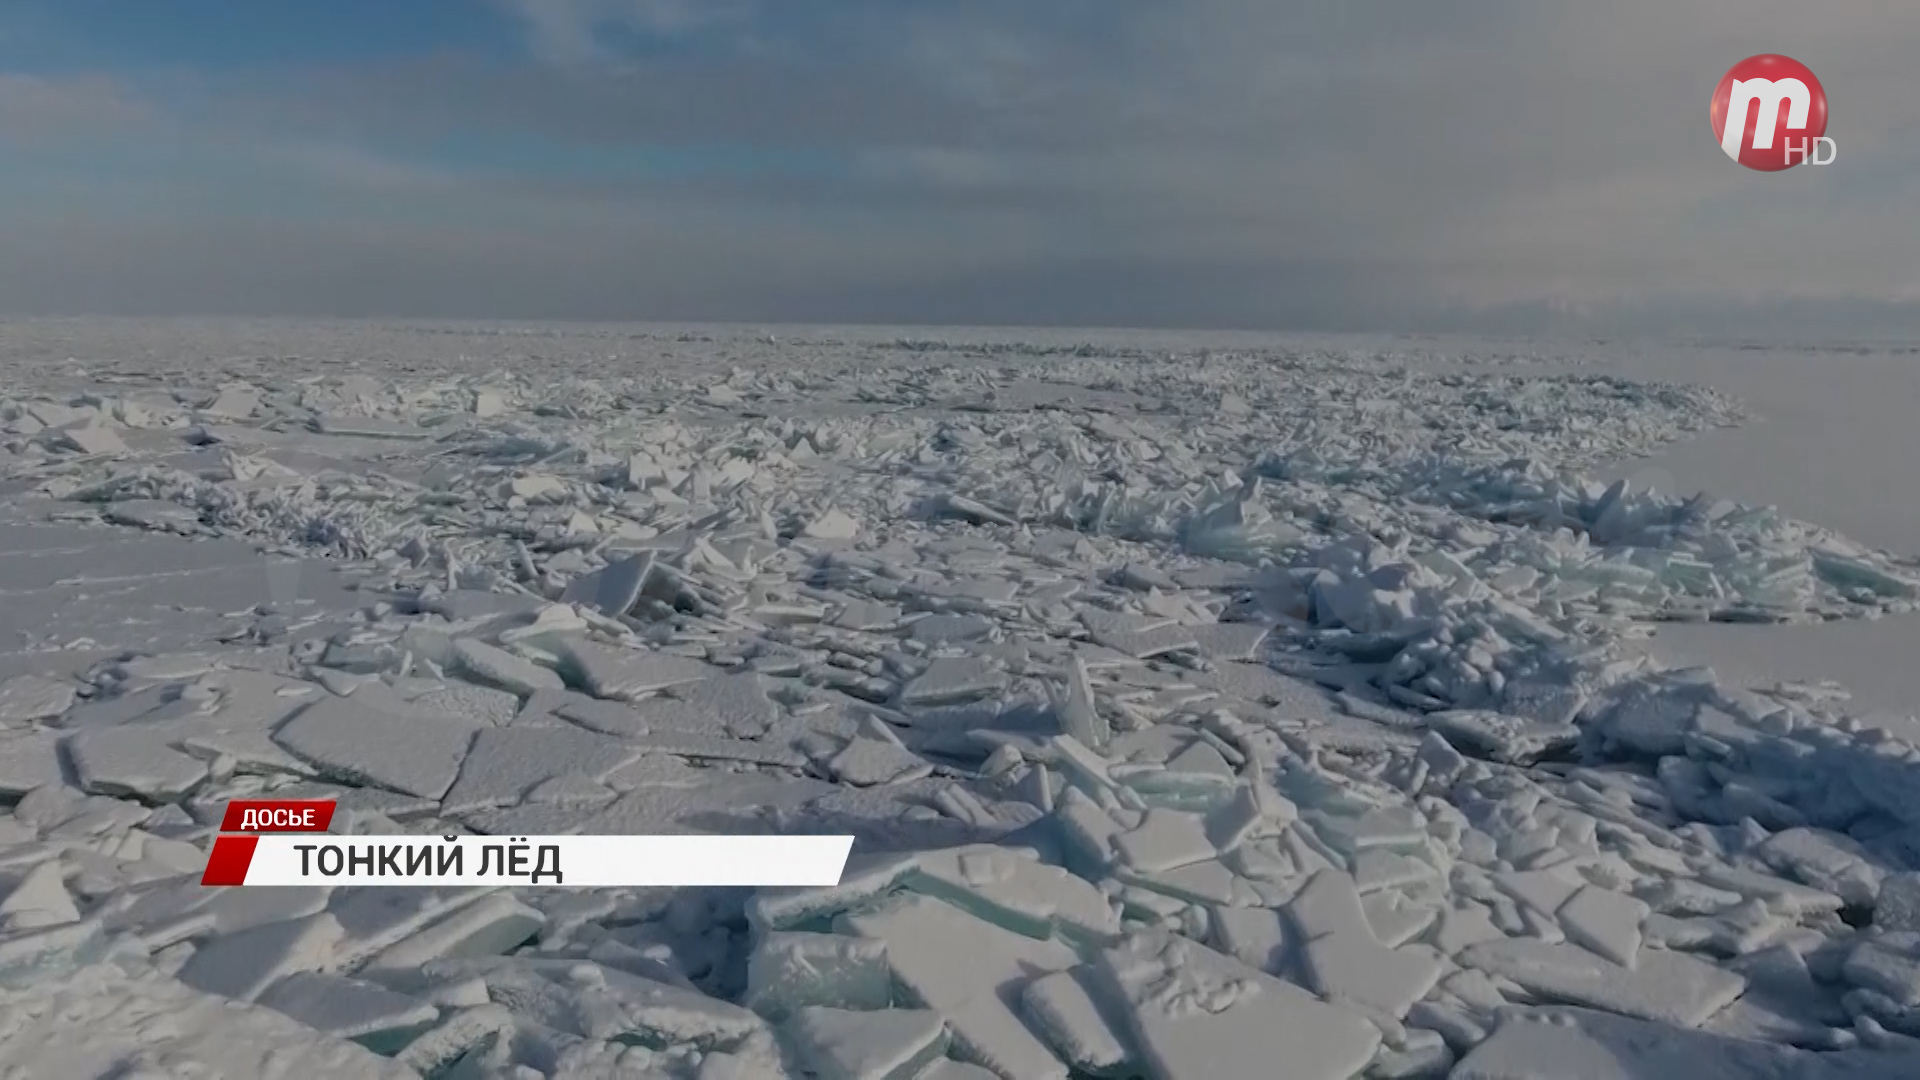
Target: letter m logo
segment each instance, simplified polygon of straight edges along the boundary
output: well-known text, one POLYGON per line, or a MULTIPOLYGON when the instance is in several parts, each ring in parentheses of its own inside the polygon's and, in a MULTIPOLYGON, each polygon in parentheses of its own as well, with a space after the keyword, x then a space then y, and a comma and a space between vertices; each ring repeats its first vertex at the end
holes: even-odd
POLYGON ((1808 125, 1812 94, 1807 84, 1798 78, 1788 77, 1776 80, 1761 78, 1734 80, 1731 84, 1721 144, 1724 152, 1735 161, 1739 161, 1751 108, 1755 109, 1752 148, 1758 150, 1772 149, 1781 103, 1788 103, 1787 129, 1805 129, 1808 125))

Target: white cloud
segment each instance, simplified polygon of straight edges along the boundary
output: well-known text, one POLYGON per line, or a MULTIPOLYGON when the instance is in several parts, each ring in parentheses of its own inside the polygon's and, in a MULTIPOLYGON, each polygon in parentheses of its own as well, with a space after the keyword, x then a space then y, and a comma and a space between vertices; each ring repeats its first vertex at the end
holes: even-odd
MULTIPOLYGON (((669 248, 685 271, 670 293, 734 311, 794 294, 787 277, 825 294, 892 298, 903 313, 957 304, 953 317, 1033 317, 1055 296, 1063 319, 1094 313, 1258 323, 1298 310, 1335 320, 1533 306, 1569 312, 1642 311, 1679 296, 1707 304, 1793 296, 1862 302, 1914 297, 1920 222, 1908 209, 1920 191, 1920 100, 1907 92, 1910 43, 1920 40, 1920 6, 1839 0, 1818 7, 1775 0, 1462 1, 1442 6, 1347 0, 1278 5, 1256 0, 983 0, 935 5, 866 0, 774 8, 772 0, 493 0, 519 22, 540 62, 520 65, 440 59, 231 87, 214 113, 258 141, 258 156, 337 190, 330 213, 390 219, 426 204, 548 253, 588 247, 606 273, 646 279, 669 248), (1727 163, 1710 137, 1705 98, 1723 70, 1742 55, 1785 48, 1820 72, 1833 98, 1840 162, 1773 177, 1727 163), (467 142, 544 140, 617 158, 620 148, 717 145, 767 148, 765 169, 687 178, 493 167, 484 175, 429 163, 431 146, 451 131, 467 142), (836 158, 845 168, 779 171, 780 149, 836 158)), ((557 302, 558 278, 470 266, 450 241, 423 242, 421 261, 483 293, 557 302)), ((374 241, 346 229, 326 249, 374 241)))

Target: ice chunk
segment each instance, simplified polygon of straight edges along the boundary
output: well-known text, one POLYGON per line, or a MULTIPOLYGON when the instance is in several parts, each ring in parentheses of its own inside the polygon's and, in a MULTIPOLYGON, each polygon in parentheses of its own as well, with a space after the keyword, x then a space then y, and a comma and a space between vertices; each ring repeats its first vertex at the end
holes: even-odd
POLYGON ((830 620, 832 625, 852 630, 865 631, 882 631, 896 627, 904 616, 902 610, 898 606, 863 600, 854 600, 845 604, 839 613, 830 620))
POLYGON ((668 692, 691 709, 710 716, 713 724, 729 735, 742 738, 760 737, 779 719, 780 710, 768 695, 772 688, 770 681, 759 675, 749 674, 724 675, 670 688, 668 692))
POLYGON ((440 1011, 430 1004, 371 983, 336 975, 308 971, 291 974, 270 986, 258 997, 258 1003, 287 1015, 315 1029, 345 1039, 353 1039, 389 1052, 398 1049, 411 1035, 436 1021, 440 1011))
POLYGON ((1286 913, 1302 939, 1306 941, 1332 935, 1371 937, 1372 932, 1352 877, 1338 869, 1325 869, 1314 874, 1286 906, 1286 913))
POLYGON ((1016 1011, 1020 991, 1028 980, 1073 967, 1079 958, 1063 944, 1031 938, 985 923, 935 898, 906 895, 874 911, 846 916, 847 926, 860 936, 884 940, 895 979, 912 1003, 936 1010, 944 1017, 964 1058, 987 1065, 1006 1080, 1066 1080, 1067 1069, 1020 1019, 1016 1011))
POLYGON ((54 718, 62 714, 74 703, 75 687, 72 682, 33 674, 23 674, 0 682, 0 721, 23 723, 54 718))
POLYGON ((1572 747, 1579 741, 1579 729, 1571 723, 1552 723, 1484 710, 1449 710, 1428 714, 1426 723, 1451 744, 1467 753, 1503 763, 1525 765, 1572 747))
POLYGON ((599 698, 627 700, 674 686, 702 681, 715 675, 714 669, 704 662, 680 655, 650 650, 617 650, 591 643, 582 638, 570 637, 562 640, 562 671, 571 680, 599 698))
POLYGON ((1154 1080, 1205 1080, 1225 1076, 1250 1077, 1270 1074, 1278 1063, 1285 1062, 1286 1075, 1304 1080, 1344 1080, 1355 1075, 1370 1061, 1381 1040, 1378 1030, 1360 1015, 1320 1001, 1307 992, 1200 945, 1164 933, 1138 934, 1100 954, 1099 971, 1108 986, 1126 1006, 1130 1031, 1154 1080))
POLYGON ((1513 871, 1496 874, 1493 880, 1500 890, 1541 916, 1550 919, 1583 888, 1577 880, 1553 871, 1513 871))
POLYGON ((167 501, 152 499, 130 499, 109 504, 101 512, 103 518, 110 523, 130 526, 161 533, 172 533, 191 536, 203 531, 198 510, 167 501))
POLYGON ((1276 976, 1285 974, 1293 943, 1293 935, 1280 912, 1268 908, 1249 907, 1245 908, 1217 908, 1211 914, 1210 923, 1215 948, 1254 968, 1276 976))
POLYGON ((988 637, 999 623, 982 615, 957 615, 931 615, 915 620, 909 628, 909 635, 913 640, 931 645, 939 645, 972 642, 988 637))
POLYGON ((0 985, 33 982, 52 973, 91 963, 103 957, 109 948, 101 920, 95 916, 79 921, 0 934, 0 985))
POLYGON ((83 789, 106 795, 134 795, 157 801, 172 801, 187 793, 208 776, 207 763, 175 750, 172 744, 177 733, 167 727, 127 726, 80 732, 66 739, 66 751, 83 789))
POLYGON ((1700 872, 1699 880, 1707 884, 1734 891, 1762 901, 1770 908, 1784 915, 1796 915, 1840 911, 1845 901, 1831 892, 1790 882, 1776 877, 1731 866, 1717 864, 1708 866, 1700 872))
POLYGON ((403 440, 423 440, 431 437, 431 432, 405 422, 362 416, 319 415, 315 417, 312 426, 314 431, 326 435, 403 440))
POLYGON ((569 583, 561 598, 563 603, 583 604, 611 617, 623 615, 630 611, 638 601, 653 569, 655 553, 648 551, 618 559, 597 571, 576 577, 569 583))
POLYGON ((524 697, 540 690, 559 690, 564 686, 560 677, 552 671, 499 648, 472 638, 457 638, 451 644, 451 659, 458 670, 476 681, 497 686, 524 697))
POLYGON ((352 783, 365 783, 404 793, 439 800, 453 784, 474 736, 486 726, 469 720, 423 715, 402 716, 373 709, 345 698, 327 697, 300 710, 273 734, 274 742, 331 775, 352 783))
POLYGON ((1113 837, 1113 847, 1124 862, 1134 869, 1145 872, 1164 871, 1214 858, 1217 852, 1207 832, 1205 819, 1199 815, 1158 807, 1148 810, 1138 827, 1113 837))
POLYGON ((940 499, 937 504, 938 509, 949 515, 965 520, 977 525, 997 525, 1010 526, 1016 523, 1011 518, 973 499, 955 494, 947 494, 940 499))
POLYGON ((1882 881, 1873 918, 1873 925, 1877 928, 1894 931, 1920 931, 1920 871, 1888 874, 1882 881))
POLYGON ((443 1076, 451 1066, 476 1050, 504 1045, 515 1033, 517 1027, 513 1014, 503 1006, 485 1004, 475 1007, 447 1011, 434 1026, 408 1044, 396 1056, 394 1060, 412 1076, 443 1076))
POLYGON ((925 777, 932 773, 934 767, 897 742, 863 735, 852 740, 828 762, 828 767, 838 780, 856 786, 886 785, 925 777))
POLYGON ((1920 1069, 1920 1054, 1859 1049, 1818 1054, 1803 1050, 1659 1025, 1645 1020, 1574 1008, 1539 1009, 1506 1021, 1448 1074, 1449 1080, 1629 1080, 1673 1077, 1689 1080, 1856 1080, 1911 1075, 1920 1069))
POLYGON ((365 971, 389 971, 413 967, 437 958, 500 955, 524 943, 540 931, 546 920, 539 912, 503 894, 495 894, 460 908, 385 948, 364 965, 365 971))
POLYGON ((1868 907, 1873 905, 1880 890, 1883 873, 1860 844, 1848 836, 1826 830, 1801 827, 1787 829, 1771 836, 1754 848, 1753 854, 1781 873, 1790 875, 1801 883, 1837 893, 1847 904, 1868 907))
POLYGON ((810 520, 802 531, 802 535, 814 539, 851 540, 859 534, 859 522, 841 510, 829 509, 810 520))
POLYGON ((1419 937, 1435 924, 1439 916, 1439 908, 1431 901, 1411 899, 1400 891, 1389 889, 1362 897, 1362 906, 1375 937, 1380 943, 1391 948, 1397 948, 1419 937))
POLYGON ((763 931, 789 930, 822 920, 830 920, 836 915, 869 905, 893 890, 912 868, 916 855, 910 852, 852 855, 845 866, 838 886, 758 890, 747 905, 746 912, 751 926, 763 931))
POLYGON ((0 796, 16 798, 48 785, 61 786, 67 781, 59 750, 61 737, 57 732, 28 731, 16 733, 0 732, 0 796))
POLYGON ((221 388, 214 400, 199 410, 202 414, 225 419, 246 419, 252 416, 261 406, 258 390, 252 386, 236 385, 221 388))
POLYGON ((617 739, 574 728, 484 728, 477 733, 460 766, 457 778, 442 800, 442 810, 447 814, 517 804, 535 787, 548 780, 571 775, 600 781, 644 751, 617 739))
POLYGON ((1569 940, 1588 949, 1606 959, 1628 968, 1636 967, 1642 936, 1642 923, 1650 913, 1649 906, 1636 898, 1589 884, 1583 886, 1556 911, 1557 921, 1569 940))
MULTIPOLYGON (((429 981, 446 982, 477 975, 484 980, 490 997, 557 1029, 594 1039, 610 1039, 662 1046, 683 1045, 700 1049, 735 1048, 765 1029, 761 1019, 748 1010, 681 985, 672 984, 595 962, 524 955, 511 957, 480 957, 432 961, 420 972, 429 981)), ((394 969, 391 976, 405 981, 409 973, 394 969)))
POLYGON ((912 1080, 997 1080, 996 1074, 981 1066, 948 1058, 942 1058, 934 1061, 915 1076, 912 1080))
POLYGON ((0 904, 0 919, 8 929, 27 930, 78 922, 82 917, 63 881, 62 864, 58 859, 50 859, 29 870, 12 888, 0 904))
POLYGON ((891 976, 884 941, 821 933, 774 932, 764 935, 749 959, 745 1003, 760 1015, 778 1021, 804 1005, 830 1005, 861 1009, 888 1009, 892 1004, 891 976))
POLYGON ((200 990, 250 1002, 277 980, 293 973, 323 970, 331 961, 333 948, 344 936, 344 929, 331 914, 324 912, 295 920, 267 924, 215 938, 199 947, 178 974, 182 981, 200 990))
POLYGON ((1191 627, 1190 631, 1202 656, 1214 661, 1257 661, 1260 657, 1265 643, 1271 632, 1271 627, 1257 623, 1228 623, 1222 622, 1191 627))
POLYGON ((930 663, 925 671, 913 678, 901 691, 900 700, 904 705, 939 705, 972 700, 993 694, 1005 687, 1009 680, 1003 669, 990 658, 975 656, 937 658, 930 663))
POLYGON ((83 454, 123 453, 127 450, 125 444, 111 427, 90 420, 79 424, 62 428, 58 434, 60 444, 83 454))
POLYGON ((1024 1015, 1068 1064, 1078 1071, 1102 1075, 1122 1072, 1132 1064, 1133 1055, 1123 1040, 1124 1023, 1107 1014, 1111 1011, 1088 986, 1089 972, 1084 967, 1040 977, 1027 985, 1020 1000, 1024 1015))
POLYGON ((1747 985, 1744 978, 1686 954, 1660 949, 1642 949, 1637 967, 1628 969, 1572 944, 1554 944, 1532 939, 1515 938, 1476 944, 1459 953, 1459 963, 1514 982, 1544 1000, 1578 1004, 1685 1027, 1696 1027, 1741 995, 1747 985))
POLYGON ((988 845, 927 852, 916 857, 905 881, 918 891, 935 895, 986 920, 1038 939, 1059 931, 1096 941, 1120 931, 1119 916, 1098 887, 1064 870, 1040 862, 1034 851, 988 845))
POLYGON ((1431 991, 1443 971, 1441 956, 1427 946, 1411 945, 1396 949, 1381 945, 1370 936, 1349 932, 1329 934, 1306 941, 1301 947, 1302 961, 1311 984, 1323 995, 1355 1002, 1395 1017, 1403 1017, 1410 1006, 1431 991))
POLYGON ((943 1055, 946 1042, 945 1025, 939 1014, 930 1010, 894 1009, 867 1012, 809 1005, 798 1010, 782 1028, 807 1069, 821 1080, 911 1080, 924 1065, 943 1055))
POLYGON ((1876 941, 1863 941, 1847 955, 1842 968, 1845 978, 1854 985, 1882 994, 1898 1005, 1911 1007, 1920 1004, 1920 942, 1891 937, 1876 941))
POLYGON ((352 1077, 356 1080, 415 1080, 416 1071, 354 1044, 316 1031, 275 1011, 200 992, 155 970, 130 973, 115 965, 97 964, 42 980, 22 989, 0 989, 0 1014, 9 1018, 7 1038, 0 1039, 0 1072, 23 1077, 194 1077, 209 1080, 318 1080, 325 1077, 352 1077))

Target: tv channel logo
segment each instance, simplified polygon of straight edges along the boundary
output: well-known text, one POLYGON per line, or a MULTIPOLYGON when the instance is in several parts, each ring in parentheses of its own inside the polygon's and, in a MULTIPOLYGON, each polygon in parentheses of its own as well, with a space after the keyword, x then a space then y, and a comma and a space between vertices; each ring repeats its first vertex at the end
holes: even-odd
POLYGON ((1816 165, 1831 164, 1837 155, 1837 144, 1825 135, 1828 122, 1828 101, 1822 84, 1805 65, 1780 54, 1761 54, 1738 62, 1722 77, 1709 103, 1714 134, 1724 152, 1732 159, 1754 170, 1776 172, 1803 162, 1816 165))

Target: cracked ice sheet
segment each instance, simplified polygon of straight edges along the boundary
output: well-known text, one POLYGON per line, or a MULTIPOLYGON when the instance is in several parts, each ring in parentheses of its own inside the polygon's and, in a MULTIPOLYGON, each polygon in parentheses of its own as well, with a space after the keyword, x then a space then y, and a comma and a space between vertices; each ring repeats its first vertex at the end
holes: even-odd
POLYGON ((315 1031, 269 1008, 242 1005, 191 989, 177 981, 152 972, 132 976, 110 965, 95 965, 42 981, 29 988, 0 990, 0 1066, 32 1075, 79 1077, 146 1074, 145 1069, 224 1080, 315 1080, 326 1077, 363 1077, 367 1080, 399 1080, 417 1075, 413 1071, 347 1041, 315 1031))
POLYGON ((1156 1080, 1204 1080, 1210 1076, 1256 1076, 1284 1059, 1289 1074, 1304 1080, 1343 1080, 1361 1070, 1379 1045, 1379 1032, 1361 1016, 1324 1003, 1304 990, 1255 970, 1199 944, 1165 935, 1135 938, 1102 954, 1100 972, 1127 1004, 1129 1022, 1156 1080))
MULTIPOLYGON (((1855 955, 1834 955, 1884 879, 1894 882, 1885 922, 1902 924, 1919 814, 1901 744, 1855 737, 1832 701, 1793 691, 1753 703, 1677 678, 1674 730, 1649 734, 1608 718, 1613 689, 1652 677, 1615 661, 1653 617, 1813 618, 1900 611, 1909 567, 1773 513, 1585 482, 1590 467, 1738 417, 1735 404, 1706 390, 1534 375, 1538 357, 1244 338, 1222 353, 1187 337, 810 330, 774 343, 726 330, 542 330, 537 364, 519 335, 276 326, 244 344, 154 351, 177 327, 55 352, 103 357, 85 394, 0 370, 10 492, 34 490, 37 539, 1 527, 0 625, 30 631, 0 671, 69 680, 83 702, 64 714, 46 683, 0 713, 0 776, 20 807, 0 819, 0 879, 29 921, 71 919, 45 883, 58 880, 76 912, 138 931, 165 970, 300 1011, 318 982, 353 979, 383 1018, 444 1017, 402 1060, 446 1060, 516 1021, 524 1034, 489 1069, 650 1055, 544 1030, 538 996, 503 1005, 459 982, 423 989, 406 977, 449 951, 515 952, 508 963, 603 964, 738 1002, 728 959, 748 948, 729 903, 695 895, 544 892, 386 909, 355 890, 182 899, 211 811, 236 795, 339 792, 355 828, 507 832, 854 829, 864 844, 923 850, 998 836, 1041 855, 1008 877, 982 855, 891 879, 878 911, 948 904, 945 950, 1042 954, 1049 963, 985 998, 920 974, 962 1017, 955 1044, 989 1045, 1020 1078, 1135 1053, 1128 1023, 1062 1004, 1114 932, 1212 938, 1281 979, 1321 979, 1388 1032, 1383 1071, 1434 1049, 1427 1027, 1397 1028, 1394 1012, 1444 1027, 1463 1053, 1496 1022, 1503 984, 1422 963, 1340 985, 1341 950, 1432 950, 1520 973, 1532 990, 1690 1023, 1726 983, 1756 949, 1795 947, 1869 1019, 1774 1001, 1831 1045, 1900 1039, 1913 946, 1894 935, 1855 955), (1516 748, 1460 718, 1511 715, 1659 741, 1658 771, 1605 743, 1516 748), (223 663, 306 680, 318 697, 250 702, 229 728, 200 716, 223 663), (226 573, 248 542, 332 559, 356 590, 315 605, 309 581, 226 573), (1323 937, 1271 914, 1329 869, 1362 883, 1323 937), (1517 901, 1488 882, 1513 872, 1564 878, 1517 901), (194 357, 288 354, 342 361, 201 366, 194 357), (280 719, 311 700, 352 705, 324 726, 280 719), (1643 983, 1681 961, 1699 965, 1655 1001, 1643 983), (1772 878, 1833 876, 1844 901, 1772 878), (119 647, 180 655, 91 667, 119 647), (1052 1003, 1055 1030, 1021 1017, 1028 1000, 1052 1003), (76 781, 106 795, 78 803, 49 796, 76 781), (146 554, 159 575, 100 574, 146 554), (196 542, 133 530, 143 524, 201 531, 196 542), (330 942, 337 975, 305 972, 330 942), (1287 944, 1322 962, 1290 971, 1287 944)), ((805 1000, 830 1009, 886 1003, 865 981, 852 1002, 805 1000)), ((1183 1028, 1155 1033, 1168 1068, 1183 1028)))

